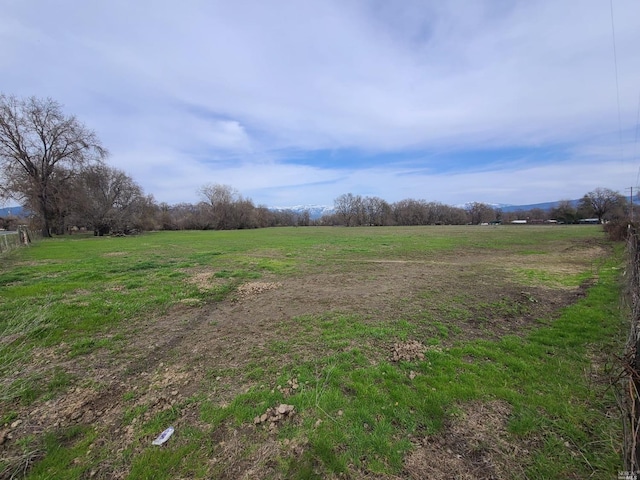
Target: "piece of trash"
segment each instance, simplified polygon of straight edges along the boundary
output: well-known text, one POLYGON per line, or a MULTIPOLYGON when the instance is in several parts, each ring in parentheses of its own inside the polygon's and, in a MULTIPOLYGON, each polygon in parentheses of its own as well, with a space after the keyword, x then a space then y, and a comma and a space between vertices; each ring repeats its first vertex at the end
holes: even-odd
POLYGON ((173 427, 169 427, 160 434, 152 443, 154 445, 161 445, 167 441, 171 436, 174 432, 174 428, 173 427))

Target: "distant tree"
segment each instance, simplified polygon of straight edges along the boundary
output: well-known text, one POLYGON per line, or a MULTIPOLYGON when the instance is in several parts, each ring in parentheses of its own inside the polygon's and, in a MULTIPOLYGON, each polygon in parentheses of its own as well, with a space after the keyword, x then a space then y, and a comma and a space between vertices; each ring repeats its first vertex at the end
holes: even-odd
POLYGON ((151 213, 150 209, 153 202, 152 198, 144 197, 140 186, 122 170, 101 164, 86 166, 75 180, 75 208, 78 218, 84 220, 94 231, 95 235, 103 235, 115 231, 126 231, 134 228, 134 224, 141 225, 144 221, 144 215, 151 213))
POLYGON ((478 202, 474 202, 470 204, 466 208, 469 218, 469 222, 472 224, 479 224, 489 222, 495 220, 496 216, 495 210, 489 205, 484 203, 478 202))
POLYGON ((388 203, 379 197, 366 197, 362 199, 362 205, 365 217, 364 223, 368 225, 377 226, 381 226, 386 224, 391 213, 391 209, 388 203))
POLYGON ((548 219, 548 212, 543 209, 539 208, 534 208, 528 211, 528 216, 531 221, 543 221, 548 219))
POLYGON ((172 209, 170 205, 163 201, 159 206, 159 216, 160 228, 163 230, 176 230, 177 226, 171 213, 172 209))
POLYGON ((466 223, 466 211, 462 208, 450 206, 446 205, 443 209, 442 214, 442 218, 441 223, 449 225, 460 225, 466 223))
POLYGON ((573 204, 570 200, 562 200, 551 210, 550 214, 551 218, 563 223, 570 224, 576 223, 577 217, 577 211, 573 204))
POLYGON ((64 115, 60 104, 51 99, 41 99, 34 97, 22 99, 2 94, 0 98, 0 159, 2 183, 0 193, 3 197, 20 199, 26 206, 39 215, 42 226, 42 236, 51 237, 51 226, 56 214, 56 190, 63 188, 69 178, 60 174, 63 168, 67 173, 74 173, 82 166, 89 163, 102 161, 107 153, 94 132, 88 129, 73 116, 64 115))
POLYGON ((362 198, 351 193, 341 195, 334 200, 334 209, 336 214, 345 226, 351 226, 357 224, 358 218, 362 204, 362 198))
POLYGON ((392 206, 393 212, 393 217, 397 225, 425 225, 429 223, 428 218, 429 217, 427 203, 423 200, 405 199, 394 203, 392 206))
POLYGON ((586 212, 590 212, 597 217, 601 224, 605 220, 619 218, 624 216, 624 209, 626 205, 626 198, 617 192, 606 188, 598 188, 586 194, 580 201, 580 210, 586 212))
POLYGON ((258 228, 272 227, 276 225, 276 217, 274 213, 270 209, 263 205, 260 205, 254 209, 254 217, 256 224, 258 228))
POLYGON ((255 214, 255 206, 252 200, 239 196, 237 200, 232 203, 232 214, 231 212, 232 222, 229 228, 240 229, 256 228, 257 224, 255 214))
POLYGON ((308 209, 304 209, 300 214, 298 217, 297 222, 298 226, 309 226, 311 222, 310 212, 308 209))
POLYGON ((168 212, 172 228, 179 230, 202 230, 211 229, 210 210, 210 205, 205 202, 201 202, 197 204, 183 203, 171 206, 168 212))
POLYGON ((161 211, 159 206, 152 195, 141 195, 135 199, 131 207, 131 214, 129 226, 133 229, 140 231, 148 231, 160 229, 162 227, 161 216, 161 211))
POLYGON ((200 190, 201 195, 210 206, 211 228, 219 230, 232 229, 237 228, 234 219, 234 211, 233 204, 239 199, 239 195, 238 191, 229 185, 217 184, 205 184, 200 190))

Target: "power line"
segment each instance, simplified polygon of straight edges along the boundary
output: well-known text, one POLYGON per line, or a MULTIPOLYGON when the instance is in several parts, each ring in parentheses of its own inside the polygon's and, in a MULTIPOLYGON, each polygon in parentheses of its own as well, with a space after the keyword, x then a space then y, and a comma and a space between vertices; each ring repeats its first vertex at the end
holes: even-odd
POLYGON ((613 0, 610 0, 611 23, 612 27, 612 39, 613 43, 614 63, 615 70, 616 90, 617 103, 618 115, 619 137, 621 160, 623 156, 622 141, 622 132, 621 111, 620 104, 619 85, 618 74, 617 57, 615 35, 615 29, 613 7, 613 0))
MULTIPOLYGON (((638 141, 640 134, 640 94, 639 92, 638 99, 638 106, 637 111, 636 126, 634 146, 634 153, 633 158, 637 160, 638 148, 638 141)), ((638 186, 638 177, 636 181, 636 186, 638 186)), ((638 174, 640 177, 640 167, 639 170, 638 174)))

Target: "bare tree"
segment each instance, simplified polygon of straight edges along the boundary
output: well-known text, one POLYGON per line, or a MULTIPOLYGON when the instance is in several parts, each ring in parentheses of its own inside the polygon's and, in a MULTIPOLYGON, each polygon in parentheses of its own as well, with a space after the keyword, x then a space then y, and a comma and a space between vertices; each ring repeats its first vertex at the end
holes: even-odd
POLYGON ((210 209, 212 228, 220 230, 236 228, 234 220, 234 203, 240 199, 239 193, 232 187, 228 185, 216 184, 207 184, 200 188, 199 192, 206 202, 210 205, 210 209))
POLYGON ((342 223, 346 226, 350 226, 358 223, 358 218, 361 211, 362 203, 362 198, 358 195, 354 195, 351 193, 346 194, 342 194, 334 200, 334 207, 336 214, 341 220, 342 223))
POLYGON ((150 212, 149 204, 153 202, 152 198, 144 197, 141 188, 134 180, 121 170, 101 164, 87 166, 76 178, 76 211, 80 219, 84 220, 94 231, 95 235, 103 235, 115 231, 125 232, 144 223, 144 219, 139 217, 150 212))
POLYGON ((496 215, 494 208, 487 204, 478 202, 474 202, 469 204, 466 209, 470 218, 470 224, 479 224, 491 221, 495 219, 496 215))
POLYGON ((427 203, 423 200, 405 199, 392 204, 393 214, 396 224, 401 225, 424 225, 428 224, 428 214, 427 203))
POLYGON ((381 226, 386 224, 387 219, 391 214, 391 206, 385 201, 378 197, 365 197, 362 202, 365 214, 365 223, 374 226, 381 226))
POLYGON ((626 198, 617 192, 606 188, 598 188, 586 194, 580 201, 580 210, 593 213, 598 219, 600 223, 609 217, 620 217, 624 215, 624 208, 626 205, 626 198))
MULTIPOLYGON (((51 237, 51 224, 55 214, 55 196, 52 180, 62 167, 71 175, 81 166, 90 162, 102 161, 107 153, 99 141, 95 133, 87 128, 73 116, 64 115, 60 104, 51 99, 41 99, 34 97, 20 99, 2 94, 0 98, 0 164, 3 168, 1 174, 3 185, 0 194, 5 198, 17 198, 41 217, 43 237, 51 237)), ((69 180, 58 175, 57 182, 58 188, 62 188, 69 180)))

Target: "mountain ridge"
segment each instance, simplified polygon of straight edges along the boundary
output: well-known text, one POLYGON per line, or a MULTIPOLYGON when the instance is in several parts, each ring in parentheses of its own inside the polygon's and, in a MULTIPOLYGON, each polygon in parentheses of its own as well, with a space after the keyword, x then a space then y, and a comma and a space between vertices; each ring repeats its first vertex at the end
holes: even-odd
MULTIPOLYGON (((311 220, 320 219, 324 215, 329 215, 335 213, 335 207, 328 205, 308 204, 310 205, 298 205, 286 207, 282 206, 274 207, 267 207, 273 211, 289 211, 297 214, 301 214, 308 210, 311 220)), ((499 209, 506 213, 536 209, 548 211, 556 207, 562 200, 523 205, 503 204, 496 204, 481 202, 494 208, 499 209)), ((465 209, 475 202, 468 202, 464 204, 455 205, 456 207, 465 209)), ((568 200, 575 208, 580 200, 568 200)))
MULTIPOLYGON (((301 205, 268 207, 269 210, 279 212, 289 211, 297 214, 301 214, 308 210, 311 219, 315 220, 320 218, 324 215, 330 215, 335 213, 335 209, 332 205, 310 204, 305 204, 301 205)), ((493 208, 500 209, 506 213, 514 212, 524 210, 540 209, 546 211, 556 207, 562 201, 555 201, 551 202, 545 202, 533 204, 520 205, 506 204, 497 204, 485 203, 493 208)), ((0 217, 14 216, 19 217, 23 215, 25 211, 24 207, 16 206, 0 208, 0 217)), ((464 204, 454 205, 459 208, 466 208, 475 202, 469 202, 464 204)), ((575 208, 580 200, 570 200, 571 203, 575 208)))

